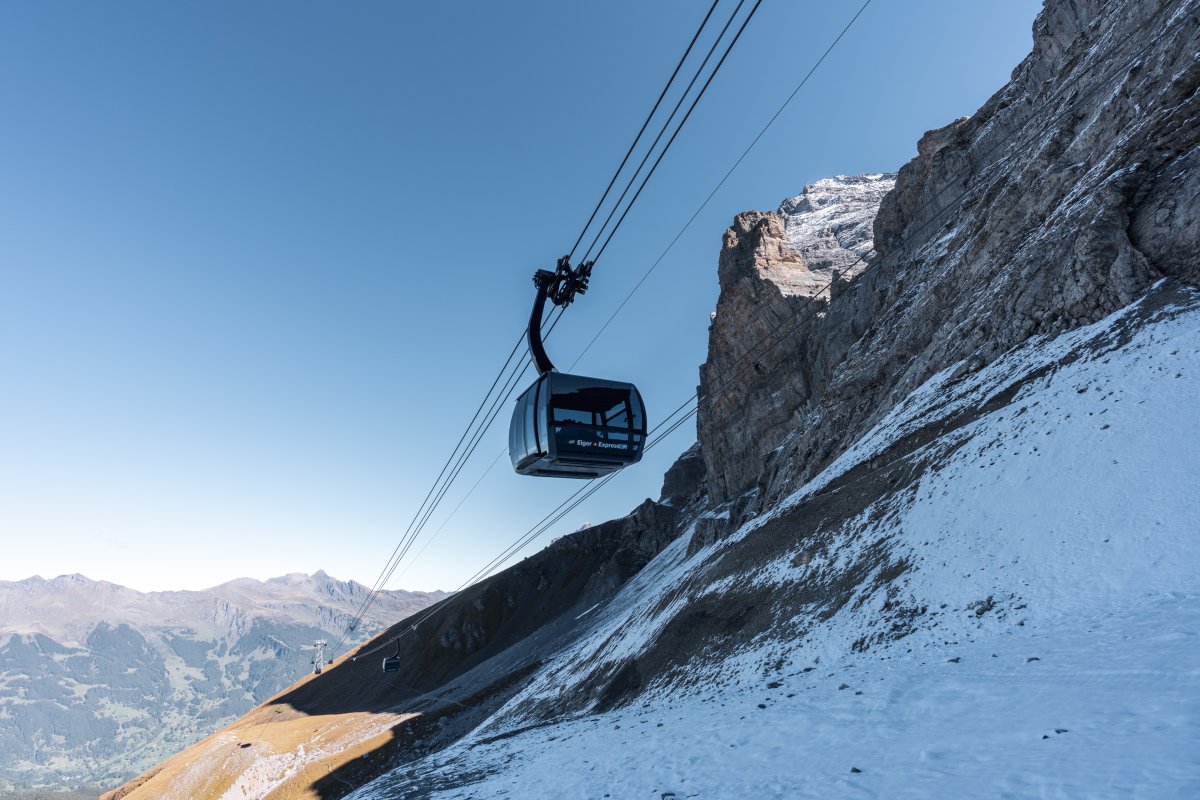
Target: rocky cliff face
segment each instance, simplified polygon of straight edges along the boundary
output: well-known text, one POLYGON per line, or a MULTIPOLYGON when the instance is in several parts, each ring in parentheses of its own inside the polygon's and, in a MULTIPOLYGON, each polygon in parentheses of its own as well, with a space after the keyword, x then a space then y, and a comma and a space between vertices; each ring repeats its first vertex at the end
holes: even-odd
POLYGON ((878 256, 832 300, 797 301, 814 282, 804 268, 812 257, 791 247, 778 215, 741 215, 727 234, 721 269, 723 294, 711 336, 710 357, 701 372, 702 393, 710 396, 699 417, 715 503, 756 488, 760 493, 749 510, 767 507, 814 475, 931 376, 954 364, 977 370, 1036 334, 1057 334, 1095 321, 1131 302, 1164 276, 1195 286, 1200 276, 1195 255, 1200 241, 1200 173, 1197 163, 1200 70, 1196 10, 1184 2, 1074 0, 1049 3, 1035 25, 1033 53, 1014 70, 1012 80, 973 115, 926 134, 879 208, 871 240, 858 236, 858 251, 872 244, 878 256), (731 387, 722 392, 717 376, 730 374, 731 387), (779 317, 789 321, 772 335, 779 317))
POLYGON ((701 371, 698 435, 706 465, 710 497, 719 504, 754 487, 765 458, 798 423, 800 410, 819 392, 825 343, 798 332, 795 319, 822 317, 831 299, 867 268, 873 255, 872 224, 882 198, 893 187, 895 175, 880 174, 826 179, 785 200, 777 212, 749 212, 739 215, 724 237, 718 268, 721 293, 709 333, 709 356, 701 371))

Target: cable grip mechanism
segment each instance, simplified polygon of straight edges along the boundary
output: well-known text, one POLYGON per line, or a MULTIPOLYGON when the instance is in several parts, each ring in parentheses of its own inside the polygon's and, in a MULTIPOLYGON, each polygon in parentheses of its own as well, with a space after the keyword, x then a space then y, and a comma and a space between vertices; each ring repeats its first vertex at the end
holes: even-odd
POLYGON ((555 369, 546 352, 542 341, 541 326, 546 299, 563 308, 569 306, 577 296, 586 293, 595 261, 584 262, 572 269, 568 255, 560 258, 554 271, 540 269, 535 272, 533 280, 538 293, 531 313, 528 330, 529 348, 540 375, 555 369))

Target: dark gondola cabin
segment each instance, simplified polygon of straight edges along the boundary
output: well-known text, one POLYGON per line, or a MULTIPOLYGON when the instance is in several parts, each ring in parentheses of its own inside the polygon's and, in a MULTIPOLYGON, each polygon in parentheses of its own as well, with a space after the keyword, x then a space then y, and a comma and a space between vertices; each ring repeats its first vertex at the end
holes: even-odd
POLYGON ((543 312, 547 300, 564 309, 576 295, 586 292, 593 261, 571 268, 568 256, 563 256, 554 271, 537 270, 533 279, 537 292, 527 331, 530 354, 540 378, 518 398, 510 427, 509 452, 515 472, 523 475, 590 479, 609 474, 640 460, 646 437, 646 413, 640 393, 631 383, 558 373, 544 349, 541 333, 543 312))
POLYGON ((614 472, 641 459, 646 435, 646 415, 641 397, 634 384, 547 371, 517 401, 510 428, 509 452, 515 471, 524 475, 579 478, 590 479, 614 472))
POLYGON ((399 656, 390 656, 383 659, 383 672, 388 673, 399 672, 401 665, 401 660, 399 656))

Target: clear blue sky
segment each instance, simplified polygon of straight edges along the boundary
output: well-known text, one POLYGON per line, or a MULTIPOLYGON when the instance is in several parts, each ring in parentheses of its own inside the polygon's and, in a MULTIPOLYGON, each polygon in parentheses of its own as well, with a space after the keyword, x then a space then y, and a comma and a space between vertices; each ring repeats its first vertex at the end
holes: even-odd
MULTIPOLYGON (((12 2, 0 5, 0 499, 0 579, 77 572, 143 589, 198 588, 236 577, 321 570, 371 583, 520 330, 533 300, 530 275, 567 251, 707 6, 707 1, 444 3, 12 2)), ((921 132, 974 112, 1030 49, 1035 0, 877 0, 577 369, 639 383, 654 422, 693 392, 717 293, 716 262, 722 234, 735 212, 770 208, 824 175, 894 170, 913 156, 921 132)), ((568 365, 849 18, 860 3, 767 0, 596 270, 592 291, 572 308, 548 347, 560 365, 568 365)), ((503 459, 395 588, 453 588, 578 485, 517 477, 503 459)), ((570 516, 552 535, 624 513, 659 490, 664 467, 695 438, 689 425, 570 516)), ((506 444, 507 409, 442 507, 448 511, 506 444)))

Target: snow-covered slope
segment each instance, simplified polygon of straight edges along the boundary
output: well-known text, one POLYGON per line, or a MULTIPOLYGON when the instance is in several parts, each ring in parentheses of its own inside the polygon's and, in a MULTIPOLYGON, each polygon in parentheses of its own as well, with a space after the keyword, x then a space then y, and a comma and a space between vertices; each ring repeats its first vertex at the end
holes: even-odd
POLYGON ((973 375, 941 374, 926 383, 869 435, 773 512, 691 555, 681 537, 627 585, 573 647, 552 656, 529 687, 452 748, 404 767, 351 795, 362 800, 417 797, 874 797, 1195 797, 1200 790, 1200 537, 1200 422, 1191 408, 1200 391, 1200 292, 1163 284, 1145 299, 1097 324, 1052 339, 1036 338, 973 375), (657 651, 698 610, 717 605, 735 612, 748 597, 760 605, 700 655, 688 655, 685 670, 646 667, 671 660, 657 651), (641 687, 629 703, 603 713, 583 713, 597 695, 597 675, 618 675, 638 663, 641 687), (852 514, 829 513, 830 499, 860 492, 866 463, 896 486, 852 514), (814 514, 837 524, 788 541, 778 553, 764 541, 774 528, 804 526, 814 514), (720 578, 724 561, 740 564, 736 578, 720 578), (573 706, 579 712, 554 722, 550 710, 573 706))

